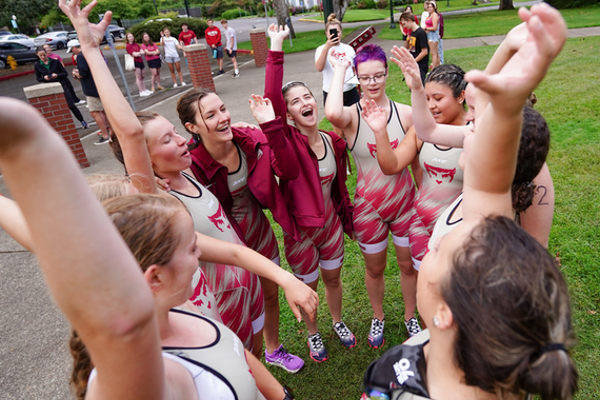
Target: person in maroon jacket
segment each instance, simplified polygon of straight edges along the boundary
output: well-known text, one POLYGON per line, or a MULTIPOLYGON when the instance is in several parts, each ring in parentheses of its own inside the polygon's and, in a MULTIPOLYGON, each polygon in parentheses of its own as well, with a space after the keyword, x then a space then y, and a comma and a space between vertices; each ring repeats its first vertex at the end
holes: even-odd
MULTIPOLYGON (((325 287, 327 300, 334 325, 334 329, 345 347, 352 348, 356 343, 355 337, 342 320, 342 289, 340 275, 344 253, 344 231, 353 239, 352 213, 353 209, 345 183, 347 167, 346 143, 334 133, 319 131, 316 99, 303 82, 291 82, 282 86, 283 70, 282 42, 289 35, 289 28, 279 29, 273 24, 268 28, 271 44, 266 66, 265 95, 272 103, 274 113, 284 124, 283 132, 294 148, 300 168, 298 177, 293 180, 279 179, 285 202, 301 233, 300 242, 284 232, 286 258, 296 276, 316 290, 320 271, 325 287), (295 126, 287 125, 287 119, 294 120, 295 126)), ((309 333, 308 344, 311 358, 317 362, 326 361, 328 356, 315 321, 304 318, 309 333)))
MULTIPOLYGON (((294 152, 284 135, 280 134, 283 124, 280 118, 276 119, 267 101, 257 97, 250 100, 253 113, 258 119, 262 130, 246 128, 242 129, 231 126, 231 117, 224 104, 216 94, 194 88, 178 100, 177 108, 181 123, 192 136, 191 151, 192 162, 191 169, 196 179, 216 195, 235 232, 249 247, 279 265, 280 261, 278 244, 269 221, 261 209, 268 208, 287 234, 299 240, 300 236, 287 210, 275 177, 292 180, 298 176, 298 163, 294 152)), ((265 358, 267 362, 281 367, 292 373, 299 371, 304 364, 301 358, 288 353, 279 342, 279 304, 277 284, 267 279, 261 279, 265 303, 264 337, 266 344, 265 358)))
POLYGON ((219 69, 218 73, 215 75, 220 75, 224 74, 223 65, 223 50, 221 40, 221 32, 219 28, 214 25, 214 20, 209 18, 207 21, 208 27, 205 31, 205 38, 208 45, 212 50, 213 58, 216 58, 218 63, 219 69))

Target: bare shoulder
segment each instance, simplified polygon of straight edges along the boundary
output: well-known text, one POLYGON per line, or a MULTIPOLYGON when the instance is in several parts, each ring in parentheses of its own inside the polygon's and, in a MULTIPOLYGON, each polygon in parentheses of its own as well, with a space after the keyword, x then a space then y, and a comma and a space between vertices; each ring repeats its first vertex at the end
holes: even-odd
POLYGON ((396 102, 394 102, 400 118, 400 121, 405 130, 406 131, 410 130, 413 126, 412 107, 407 105, 396 102))

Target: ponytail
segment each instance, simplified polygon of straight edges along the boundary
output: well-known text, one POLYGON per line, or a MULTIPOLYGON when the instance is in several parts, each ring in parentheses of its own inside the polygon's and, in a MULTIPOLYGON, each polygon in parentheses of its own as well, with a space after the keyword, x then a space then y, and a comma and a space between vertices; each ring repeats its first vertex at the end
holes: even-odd
POLYGON ((79 337, 76 331, 72 330, 71 337, 69 341, 69 346, 72 358, 73 358, 73 368, 71 378, 71 384, 75 392, 76 398, 80 400, 84 399, 87 391, 88 381, 91 372, 94 367, 88 352, 84 344, 79 337))

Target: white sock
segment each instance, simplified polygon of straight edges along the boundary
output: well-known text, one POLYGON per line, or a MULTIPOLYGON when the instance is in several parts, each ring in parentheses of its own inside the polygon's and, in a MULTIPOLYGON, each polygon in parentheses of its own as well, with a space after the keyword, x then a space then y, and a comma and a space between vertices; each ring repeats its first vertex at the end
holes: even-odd
POLYGON ((235 69, 235 71, 233 71, 237 74, 239 74, 239 69, 235 69))

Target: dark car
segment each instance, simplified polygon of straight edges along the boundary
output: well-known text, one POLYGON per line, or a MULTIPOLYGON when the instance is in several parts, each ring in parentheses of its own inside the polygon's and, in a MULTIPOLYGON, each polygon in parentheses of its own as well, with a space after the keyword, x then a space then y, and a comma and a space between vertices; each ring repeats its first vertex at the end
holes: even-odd
POLYGON ((34 62, 38 60, 35 48, 31 48, 18 43, 12 42, 8 42, 4 41, 0 43, 0 69, 4 69, 9 65, 7 60, 9 55, 13 57, 18 64, 23 64, 27 62, 34 62))
POLYGON ((125 38, 125 29, 116 25, 115 25, 112 24, 108 25, 107 29, 113 36, 113 38, 125 38))

